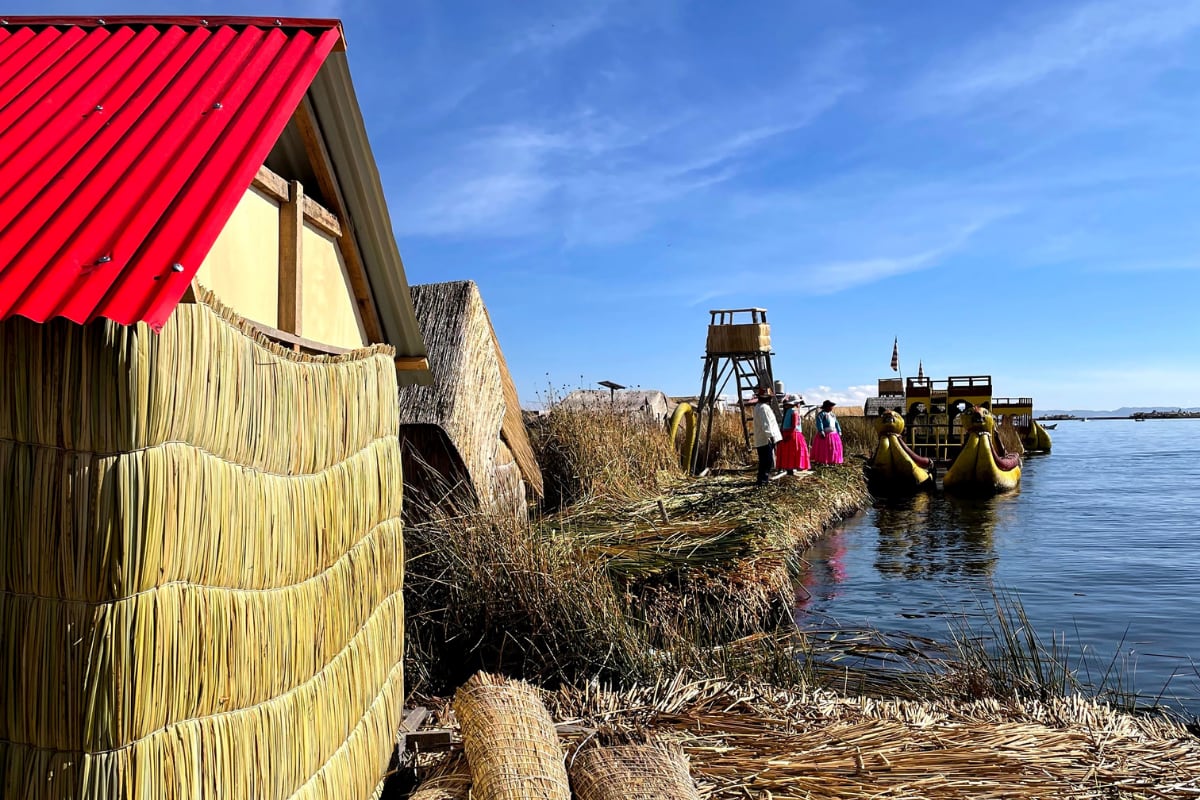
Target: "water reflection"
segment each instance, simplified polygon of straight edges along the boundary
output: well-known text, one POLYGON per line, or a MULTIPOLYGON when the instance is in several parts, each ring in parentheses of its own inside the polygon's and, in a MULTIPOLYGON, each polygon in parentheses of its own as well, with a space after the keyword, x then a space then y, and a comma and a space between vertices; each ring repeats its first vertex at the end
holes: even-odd
POLYGON ((846 566, 847 543, 845 532, 837 531, 821 540, 806 553, 795 583, 796 589, 794 605, 797 610, 807 610, 815 599, 826 600, 836 599, 839 595, 839 587, 846 582, 848 574, 846 566))
MULTIPOLYGON (((885 582, 900 580, 966 586, 989 587, 1000 558, 993 541, 997 527, 1013 513, 1016 497, 1012 494, 986 498, 963 498, 937 493, 921 493, 909 498, 881 501, 866 515, 879 535, 868 548, 874 573, 885 582)), ((806 612, 856 589, 847 583, 861 582, 864 576, 852 577, 854 561, 862 559, 865 541, 837 528, 806 552, 797 584, 796 609, 806 612)))
POLYGON ((1200 518, 1200 438, 1195 421, 1163 421, 1156 423, 1112 422, 1058 427, 1053 455, 1032 457, 1024 464, 1021 493, 980 500, 931 495, 880 504, 849 520, 802 555, 809 564, 797 593, 797 625, 813 633, 878 631, 885 636, 921 636, 943 642, 964 622, 985 637, 991 620, 992 588, 1015 595, 1041 643, 1062 642, 1085 667, 1079 677, 1095 684, 1105 679, 1198 716, 1200 707, 1200 625, 1187 623, 1200 618, 1200 556, 1196 547, 1197 522, 1200 518), (1135 470, 1111 468, 1114 451, 1135 470))
POLYGON ((879 535, 874 565, 880 575, 911 580, 943 579, 947 577, 990 578, 998 561, 992 537, 1007 504, 1014 502, 1012 494, 986 498, 965 498, 936 494, 921 494, 912 498, 886 502, 876 506, 874 519, 879 535))

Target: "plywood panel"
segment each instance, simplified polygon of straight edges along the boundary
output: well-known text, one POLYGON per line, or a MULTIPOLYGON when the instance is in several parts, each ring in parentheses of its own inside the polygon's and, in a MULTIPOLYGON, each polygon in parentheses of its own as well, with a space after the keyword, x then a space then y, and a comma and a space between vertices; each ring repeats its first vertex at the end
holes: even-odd
POLYGON ((196 277, 199 282, 214 291, 219 299, 243 317, 272 326, 278 325, 279 204, 275 200, 251 187, 246 192, 208 255, 202 263, 196 277))
POLYGON ((350 348, 363 347, 368 341, 363 325, 359 317, 352 287, 346 266, 335 240, 306 221, 304 228, 302 243, 302 314, 300 335, 322 343, 350 348))

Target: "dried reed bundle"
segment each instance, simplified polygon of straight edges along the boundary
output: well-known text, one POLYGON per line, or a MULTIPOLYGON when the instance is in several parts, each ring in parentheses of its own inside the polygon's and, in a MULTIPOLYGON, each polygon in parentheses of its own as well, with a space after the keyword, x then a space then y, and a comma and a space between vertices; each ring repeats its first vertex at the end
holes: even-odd
POLYGON ((0 639, 0 795, 50 800, 63 797, 131 797, 160 800, 201 796, 359 800, 377 794, 392 749, 403 697, 403 542, 400 518, 401 472, 391 350, 379 347, 331 358, 303 356, 268 343, 202 290, 200 304, 179 306, 159 336, 140 326, 0 323, 0 639))
POLYGON ((679 747, 663 742, 648 744, 628 744, 592 747, 583 749, 577 753, 571 766, 570 775, 576 800, 699 800, 700 796, 690 774, 687 757, 679 747))
POLYGON ((484 800, 570 800, 571 795, 562 750, 555 727, 536 690, 526 683, 478 672, 457 690, 454 700, 454 711, 461 727, 463 742, 472 774, 472 796, 484 800))
POLYGON ((467 800, 471 795, 472 780, 470 768, 466 758, 460 754, 450 759, 431 775, 421 782, 417 789, 409 796, 409 800, 467 800))
POLYGON ((6 390, 8 413, 0 414, 0 438, 101 455, 129 452, 172 442, 184 442, 230 462, 269 473, 291 475, 315 473, 339 463, 378 439, 396 435, 395 371, 390 348, 378 346, 337 356, 308 356, 248 338, 233 312, 204 304, 180 305, 157 336, 144 325, 127 327, 104 321, 82 326, 59 320, 42 325, 15 318, 0 326, 0 383, 6 390))
POLYGON ((0 579, 0 591, 92 602, 124 598, 157 586, 177 582, 242 589, 272 589, 323 573, 387 521, 399 519, 401 509, 400 460, 394 437, 378 439, 341 462, 311 475, 280 476, 233 464, 187 444, 171 443, 111 457, 2 440, 0 444, 0 579))

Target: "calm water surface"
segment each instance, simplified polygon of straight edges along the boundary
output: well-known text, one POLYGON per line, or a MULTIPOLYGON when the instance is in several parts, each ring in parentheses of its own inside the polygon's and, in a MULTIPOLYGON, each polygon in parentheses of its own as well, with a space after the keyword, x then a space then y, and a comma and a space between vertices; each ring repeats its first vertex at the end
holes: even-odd
POLYGON ((1193 715, 1200 709, 1200 420, 1062 421, 1053 432, 1053 453, 1026 458, 1019 493, 983 500, 961 500, 938 493, 880 505, 848 521, 804 555, 810 565, 797 592, 800 625, 866 627, 946 639, 952 618, 983 616, 995 589, 1016 594, 1043 641, 1056 634, 1076 653, 1083 645, 1103 667, 1115 656, 1138 691, 1153 698, 1162 690, 1193 715))

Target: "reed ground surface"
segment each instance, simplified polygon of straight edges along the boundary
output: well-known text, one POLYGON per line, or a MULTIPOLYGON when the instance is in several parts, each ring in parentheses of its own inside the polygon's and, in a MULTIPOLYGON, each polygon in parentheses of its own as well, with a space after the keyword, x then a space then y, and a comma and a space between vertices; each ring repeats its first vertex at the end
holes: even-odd
MULTIPOLYGON (((1067 665, 1022 628, 1019 604, 1001 624, 1000 651, 987 651, 969 631, 952 643, 889 640, 870 631, 800 632, 794 624, 792 579, 802 550, 834 522, 870 503, 860 466, 876 442, 866 420, 843 420, 848 463, 778 480, 757 490, 739 427, 733 419, 720 420, 703 462, 718 473, 699 479, 678 469, 676 448, 659 426, 623 417, 551 410, 532 430, 547 488, 547 506, 529 522, 485 518, 466 510, 430 509, 422 523, 409 527, 406 601, 409 615, 407 676, 414 701, 438 710, 432 724, 455 724, 445 699, 477 669, 501 673, 538 685, 557 720, 574 722, 573 731, 620 740, 657 737, 677 742, 687 753, 703 797, 1200 797, 1200 743, 1180 721, 1117 710, 1081 695, 1067 665)), ((434 757, 412 766, 408 777, 418 780, 446 760, 434 757)), ((563 737, 568 751, 580 738, 563 737)))

